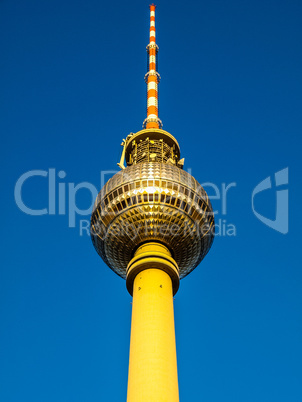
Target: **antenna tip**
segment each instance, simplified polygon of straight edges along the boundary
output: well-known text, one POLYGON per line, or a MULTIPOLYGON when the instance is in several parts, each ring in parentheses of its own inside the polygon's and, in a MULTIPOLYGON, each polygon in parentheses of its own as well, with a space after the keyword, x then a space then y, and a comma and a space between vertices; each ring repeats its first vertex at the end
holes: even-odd
POLYGON ((155 11, 156 6, 153 2, 150 6, 149 4, 150 10, 151 11, 155 11))

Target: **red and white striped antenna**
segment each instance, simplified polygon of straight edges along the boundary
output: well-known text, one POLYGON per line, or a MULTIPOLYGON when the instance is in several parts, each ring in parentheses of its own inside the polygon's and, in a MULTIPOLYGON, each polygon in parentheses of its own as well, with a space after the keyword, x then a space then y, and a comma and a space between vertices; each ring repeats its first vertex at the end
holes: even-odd
POLYGON ((143 128, 157 128, 157 129, 162 127, 162 123, 158 116, 158 84, 160 80, 160 76, 157 70, 157 59, 158 47, 156 43, 155 16, 155 9, 156 7, 153 3, 150 7, 150 38, 149 43, 147 47, 148 57, 148 66, 149 70, 145 76, 145 80, 147 84, 147 117, 143 123, 143 128))

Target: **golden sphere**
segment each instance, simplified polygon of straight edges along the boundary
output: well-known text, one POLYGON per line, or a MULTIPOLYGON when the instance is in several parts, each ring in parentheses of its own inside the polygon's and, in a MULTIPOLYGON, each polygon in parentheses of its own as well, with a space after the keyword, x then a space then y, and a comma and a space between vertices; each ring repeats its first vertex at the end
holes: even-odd
POLYGON ((91 234, 94 247, 107 265, 121 277, 126 278, 126 269, 137 248, 144 243, 152 241, 160 242, 168 247, 179 268, 179 275, 181 279, 188 274, 198 265, 208 252, 212 244, 214 236, 214 217, 211 204, 205 191, 197 181, 188 173, 169 163, 143 162, 128 167, 115 174, 105 185, 97 197, 91 219, 91 234))

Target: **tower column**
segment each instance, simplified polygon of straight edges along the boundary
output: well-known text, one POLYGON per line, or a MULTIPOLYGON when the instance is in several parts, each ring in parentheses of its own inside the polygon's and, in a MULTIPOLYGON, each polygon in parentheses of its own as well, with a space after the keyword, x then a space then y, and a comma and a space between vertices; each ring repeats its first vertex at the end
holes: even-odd
POLYGON ((147 116, 143 124, 144 129, 136 133, 131 133, 122 141, 123 151, 119 165, 122 171, 115 174, 104 186, 97 197, 91 218, 91 235, 94 247, 103 260, 113 271, 126 280, 127 289, 133 297, 127 402, 179 402, 173 303, 173 297, 179 288, 179 280, 189 274, 203 259, 212 245, 215 227, 212 207, 208 196, 199 183, 188 173, 182 170, 185 159, 180 159, 180 149, 177 141, 171 134, 161 129, 162 123, 158 116, 158 84, 160 80, 157 61, 158 47, 156 43, 155 20, 155 4, 150 4, 150 34, 147 48, 148 56, 148 71, 145 76, 147 87, 147 116))
POLYGON ((133 259, 129 263, 127 271, 127 287, 133 298, 131 332, 129 367, 127 402, 179 402, 178 388, 176 350, 174 321, 173 296, 177 291, 179 284, 178 268, 168 249, 159 243, 151 242, 145 244, 138 248, 133 259))

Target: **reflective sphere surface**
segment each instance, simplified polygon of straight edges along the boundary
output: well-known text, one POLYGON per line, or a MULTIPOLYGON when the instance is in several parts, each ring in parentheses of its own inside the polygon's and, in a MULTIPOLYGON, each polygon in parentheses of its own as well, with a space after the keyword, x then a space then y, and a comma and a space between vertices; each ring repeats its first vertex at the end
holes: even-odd
POLYGON ((113 176, 106 184, 97 197, 91 219, 91 229, 92 239, 95 249, 107 265, 121 277, 126 278, 126 268, 139 245, 148 241, 157 241, 166 245, 169 249, 178 265, 180 278, 182 278, 192 271, 201 261, 210 249, 214 236, 214 218, 211 204, 206 193, 199 183, 188 173, 171 164, 154 162, 150 163, 140 163, 126 168, 113 176))

